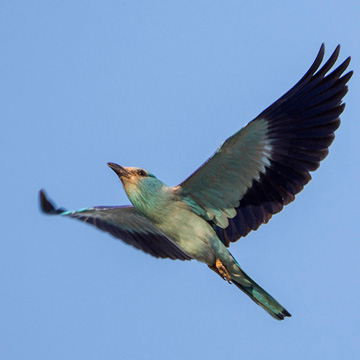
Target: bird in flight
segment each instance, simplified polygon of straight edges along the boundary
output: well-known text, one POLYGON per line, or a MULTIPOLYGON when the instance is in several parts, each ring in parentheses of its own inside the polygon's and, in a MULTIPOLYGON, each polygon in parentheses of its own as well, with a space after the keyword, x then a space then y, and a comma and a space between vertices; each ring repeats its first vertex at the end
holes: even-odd
POLYGON ((196 260, 205 264, 227 282, 234 284, 278 321, 291 316, 285 308, 246 274, 228 250, 229 245, 265 223, 285 205, 289 204, 311 179, 310 172, 315 171, 326 156, 340 122, 339 117, 346 105, 341 101, 347 92, 347 83, 352 75, 352 71, 343 75, 349 64, 350 57, 329 73, 338 58, 340 47, 338 46, 325 64, 320 68, 324 55, 323 43, 314 63, 297 84, 243 128, 227 139, 206 162, 184 181, 175 187, 169 187, 147 170, 134 167, 125 167, 109 162, 109 166, 119 178, 132 206, 99 206, 73 211, 55 207, 42 189, 40 193, 40 206, 44 213, 72 217, 90 224, 155 257, 185 260, 196 260))

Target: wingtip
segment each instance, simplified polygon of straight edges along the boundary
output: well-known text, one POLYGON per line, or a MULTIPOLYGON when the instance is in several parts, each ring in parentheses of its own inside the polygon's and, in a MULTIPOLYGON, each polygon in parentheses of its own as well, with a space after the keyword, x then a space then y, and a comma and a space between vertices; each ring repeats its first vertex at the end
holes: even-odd
POLYGON ((317 58, 321 58, 321 62, 323 60, 325 53, 325 43, 323 42, 320 47, 317 57, 317 58))
POLYGON ((39 192, 39 196, 40 208, 43 213, 49 215, 53 215, 62 213, 62 212, 66 210, 62 209, 56 209, 54 205, 48 198, 44 189, 41 189, 39 192))
MULTIPOLYGON (((354 73, 354 72, 355 71, 351 70, 344 76, 347 76, 348 77, 346 81, 347 82, 350 80, 354 73)), ((351 61, 351 57, 349 55, 348 60, 349 58, 349 62, 351 61)))

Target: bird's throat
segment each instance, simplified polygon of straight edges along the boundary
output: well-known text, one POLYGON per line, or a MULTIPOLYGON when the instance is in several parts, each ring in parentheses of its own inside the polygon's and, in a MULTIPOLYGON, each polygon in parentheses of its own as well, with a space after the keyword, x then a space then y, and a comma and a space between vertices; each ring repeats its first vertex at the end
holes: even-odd
POLYGON ((125 191, 129 199, 135 208, 141 213, 148 218, 153 222, 158 222, 162 215, 173 201, 173 195, 170 188, 158 180, 154 181, 151 178, 150 181, 144 182, 136 185, 124 186, 125 191))

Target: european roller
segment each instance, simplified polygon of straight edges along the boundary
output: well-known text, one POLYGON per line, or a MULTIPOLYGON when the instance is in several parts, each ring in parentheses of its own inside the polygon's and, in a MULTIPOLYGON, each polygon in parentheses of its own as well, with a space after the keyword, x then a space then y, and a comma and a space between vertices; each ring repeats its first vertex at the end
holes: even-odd
POLYGON ((175 187, 168 186, 147 170, 134 167, 123 167, 109 161, 108 165, 118 176, 132 206, 100 206, 74 211, 59 210, 49 201, 44 192, 40 190, 40 202, 42 211, 47 214, 57 214, 78 219, 94 226, 155 257, 185 260, 196 260, 205 264, 222 278, 240 289, 274 318, 280 321, 291 315, 283 306, 246 274, 234 257, 228 250, 229 245, 270 220, 273 214, 280 212, 285 205, 289 204, 311 179, 310 172, 315 171, 326 156, 340 122, 339 117, 346 105, 341 101, 347 92, 347 83, 352 75, 351 71, 343 75, 349 64, 350 57, 330 72, 339 55, 339 45, 324 65, 320 68, 324 55, 324 45, 322 45, 314 63, 297 84, 243 128, 227 139, 206 162, 184 181, 175 187))

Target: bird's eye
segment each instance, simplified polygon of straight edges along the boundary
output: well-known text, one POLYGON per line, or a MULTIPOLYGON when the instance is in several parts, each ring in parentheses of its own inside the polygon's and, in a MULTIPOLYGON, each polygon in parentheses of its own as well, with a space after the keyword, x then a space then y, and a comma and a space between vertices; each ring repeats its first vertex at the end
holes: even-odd
POLYGON ((138 170, 137 173, 139 176, 146 176, 146 172, 143 170, 138 170))

